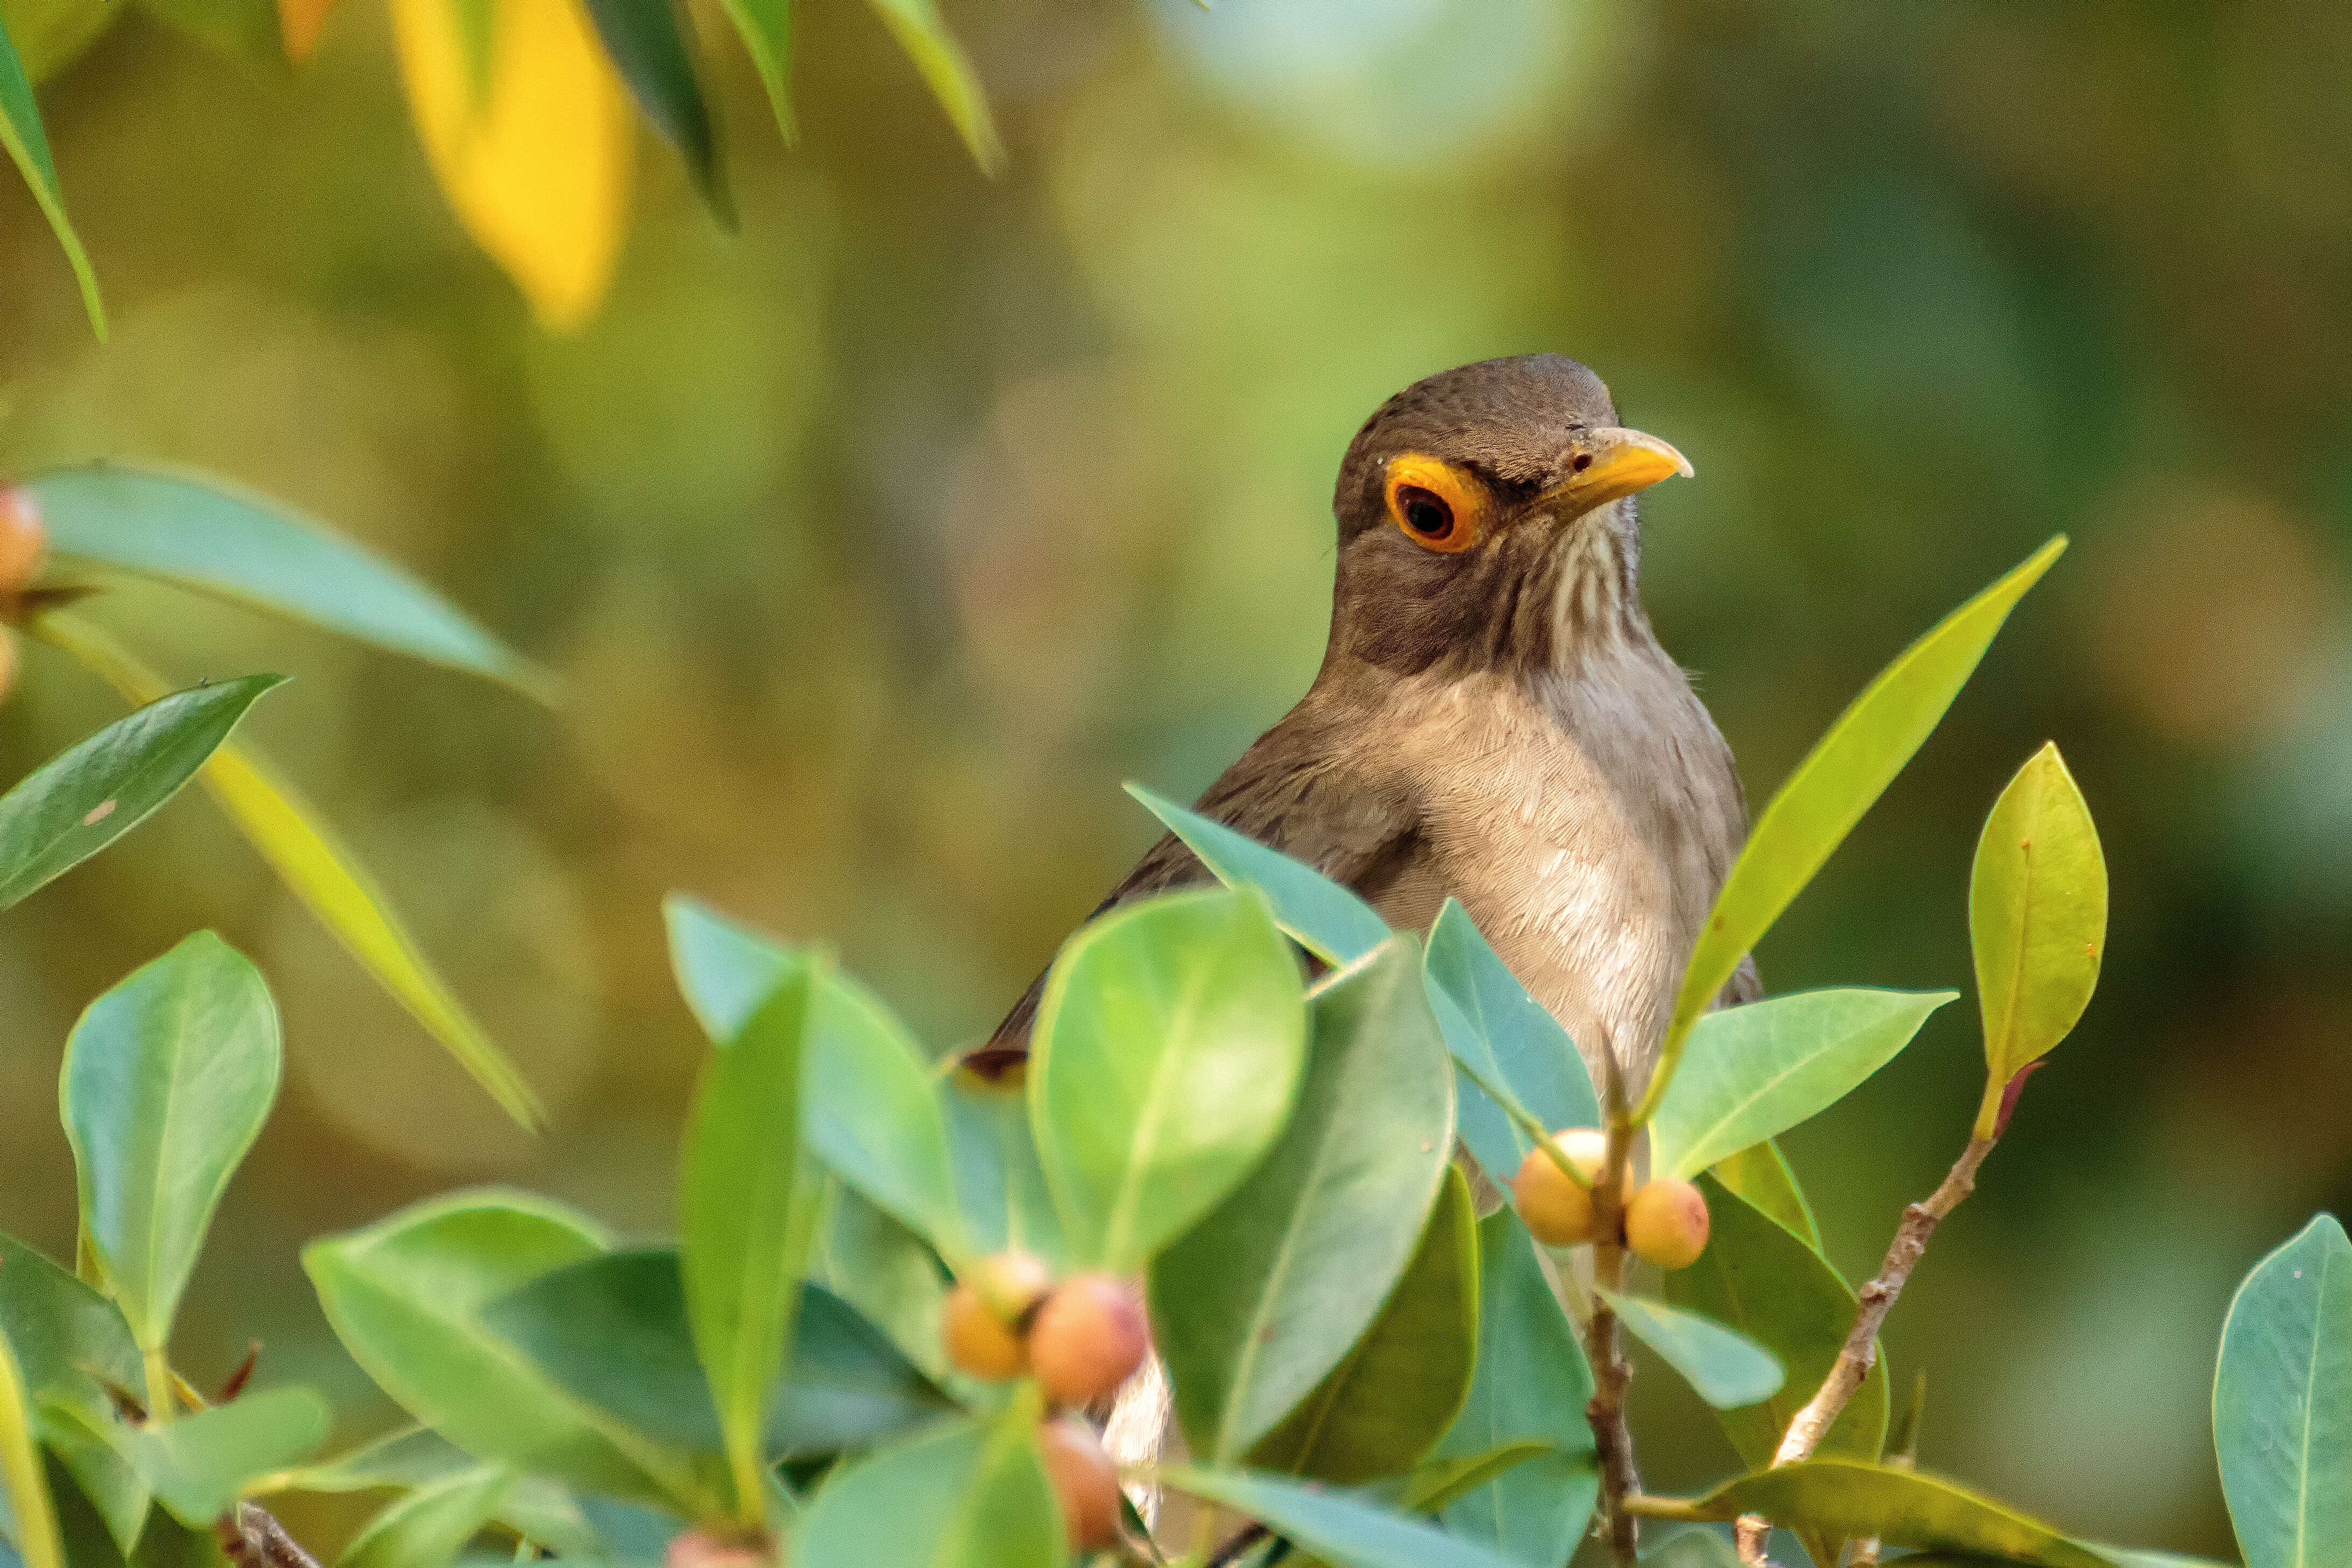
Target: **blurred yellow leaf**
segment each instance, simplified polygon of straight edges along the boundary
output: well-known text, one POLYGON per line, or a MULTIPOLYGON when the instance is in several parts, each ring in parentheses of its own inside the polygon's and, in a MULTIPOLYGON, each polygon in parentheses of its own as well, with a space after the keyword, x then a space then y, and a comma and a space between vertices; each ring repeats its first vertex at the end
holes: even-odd
POLYGON ((306 60, 314 49, 328 16, 333 8, 336 0, 278 0, 280 26, 287 58, 297 64, 306 60))
POLYGON ((579 0, 501 0, 496 14, 488 94, 478 97, 471 84, 457 9, 449 0, 392 0, 394 28, 412 110, 438 181, 470 234, 516 280, 542 325, 555 331, 576 328, 594 313, 609 284, 625 229, 634 157, 634 134, 626 90, 604 55, 579 0))
MULTIPOLYGON (((351 955, 445 1047, 520 1125, 535 1130, 541 1121, 541 1108, 526 1080, 440 978, 363 867, 331 834, 312 806, 250 752, 223 742, 197 775, 249 842, 351 955)), ((36 635, 71 654, 137 706, 151 702, 167 692, 167 683, 95 625, 53 611, 36 623, 36 635)))

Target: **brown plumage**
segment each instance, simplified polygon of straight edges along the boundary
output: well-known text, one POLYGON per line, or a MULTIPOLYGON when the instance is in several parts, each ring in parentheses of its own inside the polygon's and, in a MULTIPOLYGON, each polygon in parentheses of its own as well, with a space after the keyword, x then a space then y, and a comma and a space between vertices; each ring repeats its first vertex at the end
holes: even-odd
MULTIPOLYGON (((1353 888, 1397 928, 1425 929, 1448 894, 1457 898, 1503 958, 1562 1023, 1597 1071, 1601 1041, 1612 1040, 1631 1092, 1640 1092, 1656 1056, 1683 964, 1746 832, 1745 802, 1728 750, 1685 677, 1654 638, 1635 589, 1639 532, 1632 492, 1688 466, 1665 444, 1619 427, 1608 390, 1588 368, 1555 354, 1473 363, 1416 383, 1381 406, 1348 448, 1335 495, 1339 552, 1329 644, 1307 694, 1202 795, 1198 809, 1353 888)), ((1102 907, 1209 876, 1172 835, 1158 842, 1102 907)), ((983 1055, 1000 1062, 1024 1050, 1042 978, 999 1026, 983 1055)), ((1743 965, 1726 999, 1757 994, 1753 966, 1743 965)))

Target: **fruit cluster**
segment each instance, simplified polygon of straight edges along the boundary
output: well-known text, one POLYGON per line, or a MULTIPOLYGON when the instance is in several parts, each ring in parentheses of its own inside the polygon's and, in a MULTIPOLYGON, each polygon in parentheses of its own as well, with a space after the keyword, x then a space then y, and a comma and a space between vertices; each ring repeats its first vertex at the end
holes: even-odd
MULTIPOLYGON (((943 1330, 946 1352, 955 1366, 974 1376, 993 1381, 1033 1375, 1052 1405, 1064 1413, 1106 1401, 1141 1366, 1150 1348, 1140 1295, 1131 1284, 1108 1274, 1083 1273, 1055 1285, 1044 1263, 1027 1255, 1007 1252, 984 1258, 969 1271, 947 1300, 943 1330)), ((1115 1543, 1120 1527, 1119 1490, 1116 1468, 1085 1418, 1066 1413, 1049 1415, 1039 1431, 1040 1448, 1075 1548, 1093 1551, 1115 1543)))
MULTIPOLYGON (((1549 1246, 1566 1247, 1602 1240, 1601 1205, 1595 1203, 1595 1187, 1605 1173, 1608 1136, 1599 1129, 1576 1127, 1553 1133, 1550 1143, 1577 1173, 1572 1177, 1543 1147, 1530 1151, 1512 1183, 1519 1214, 1531 1234, 1549 1246)), ((1709 1235, 1709 1214, 1703 1195, 1693 1184, 1677 1178, 1656 1179, 1622 1194, 1617 1208, 1622 1227, 1617 1239, 1637 1256, 1668 1271, 1686 1268, 1702 1255, 1709 1235)))

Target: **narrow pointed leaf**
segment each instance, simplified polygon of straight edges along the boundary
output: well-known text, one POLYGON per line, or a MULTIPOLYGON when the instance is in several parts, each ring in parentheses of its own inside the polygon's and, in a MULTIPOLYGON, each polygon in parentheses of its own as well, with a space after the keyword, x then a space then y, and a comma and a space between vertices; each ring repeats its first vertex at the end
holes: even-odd
POLYGON ((518 1478, 503 1466, 477 1466, 414 1489, 387 1505, 368 1521, 338 1560, 337 1568, 446 1568, 478 1532, 496 1518, 518 1478))
POLYGON ((1314 869, 1223 824, 1167 801, 1139 784, 1129 783, 1126 791, 1149 810, 1229 888, 1254 887, 1265 895, 1277 924, 1306 949, 1335 967, 1353 963, 1388 939, 1390 931, 1379 915, 1351 890, 1323 877, 1314 869))
POLYGON ((1833 1104, 1899 1053, 1935 1010, 1958 997, 1954 991, 1915 993, 1866 989, 1840 989, 1795 994, 1709 1013, 1692 1030, 1681 1068, 1651 1121, 1654 1168, 1685 1179, 1801 1123, 1833 1104))
POLYGON ((1702 1315, 1639 1297, 1600 1289, 1599 1293, 1616 1310, 1624 1328, 1656 1353, 1712 1406, 1724 1409, 1753 1405, 1780 1390, 1785 1377, 1780 1362, 1769 1351, 1736 1331, 1702 1315))
POLYGON ((791 58, 790 0, 722 0, 723 7, 739 34, 761 78, 781 132, 788 143, 795 138, 795 125, 790 103, 788 79, 791 58))
POLYGON ((2017 601, 2037 582, 2066 545, 2062 535, 1939 623, 1883 670, 1834 723, 1758 816, 1746 847, 1727 877, 1685 973, 1659 1065, 1637 1117, 1646 1119, 1671 1081, 1688 1035, 1751 950, 1924 742, 1975 668, 2017 601))
POLYGON ((1591 1429, 1584 1413, 1594 1385, 1575 1327, 1560 1305, 1525 1227, 1511 1211, 1502 1208, 1480 1223, 1480 1323, 1475 1379, 1464 1409, 1436 1451, 1439 1458, 1493 1453, 1530 1442, 1542 1445, 1543 1455, 1479 1484, 1444 1507, 1444 1523, 1457 1535, 1488 1544, 1527 1568, 1556 1568, 1571 1555, 1592 1513, 1600 1488, 1591 1429))
POLYGON ((2095 825, 2082 795, 2053 743, 2035 753, 2006 787, 1987 818, 1977 849, 1970 885, 1971 939, 1983 1023, 1990 1081, 1976 1131, 1980 1138, 1993 1134, 2002 1090, 2020 1071, 2055 1047, 2081 1018, 2095 986, 2105 943, 2108 879, 2095 825))
POLYGON ((682 155, 707 205, 728 226, 736 220, 720 163, 719 142, 697 73, 687 23, 675 0, 583 0, 608 56, 630 90, 646 120, 682 155))
POLYGON ((1767 1140, 1717 1162, 1710 1170, 1716 1178, 1730 1191, 1819 1253, 1823 1247, 1816 1220, 1793 1172, 1774 1142, 1767 1140))
POLYGON ((793 1547, 796 1563, 856 1564, 861 1568, 1060 1568, 1070 1560, 1058 1511, 1034 1438, 1042 1407, 1034 1385, 1024 1385, 999 1417, 985 1425, 962 1421, 892 1446, 830 1477, 803 1519, 793 1547))
POLYGON ((1 1544, 12 1545, 24 1568, 67 1568, 65 1552, 41 1456, 33 1402, 8 1335, 0 1331, 0 1525, 6 1526, 1 1544))
POLYGON ((2040 1568, 2115 1568, 2107 1557, 2015 1510, 1931 1475, 1843 1459, 1815 1459, 1738 1478, 1696 1500, 1686 1517, 1728 1523, 1746 1512, 1760 1512, 1786 1528, 1816 1531, 1828 1537, 1879 1537, 1891 1545, 1981 1553, 2040 1568))
POLYGON ((1041 1161, 1074 1257, 1116 1273, 1135 1270, 1228 1195, 1265 1152, 1289 1114, 1305 1055, 1306 1009, 1295 955, 1277 930, 1264 899, 1254 892, 1218 890, 1169 894, 1122 908, 1089 923, 1066 943, 1049 975, 1033 1038, 1027 1086, 1041 1161))
POLYGON ((1558 1020, 1530 994, 1490 946, 1459 903, 1448 898, 1431 931, 1423 967, 1448 1047, 1465 1068, 1459 1111, 1463 1139, 1497 1185, 1507 1184, 1534 1145, 1527 1133, 1478 1086, 1481 1081, 1506 1088, 1526 1111, 1549 1130, 1600 1125, 1600 1105, 1583 1059, 1558 1020))
POLYGON ((994 175, 1004 164, 1004 152, 975 72, 931 0, 870 0, 871 4, 916 67, 983 172, 994 175))
POLYGON ((2232 1301, 2223 1331, 2213 1398, 2214 1431, 2223 1488, 2247 1568, 2311 1568, 2352 1561, 2352 1243, 2333 1215, 2322 1214, 2250 1271, 2232 1301))
POLYGON ((162 698, 71 747, 26 777, 0 799, 0 909, 6 908, 126 834, 172 797, 223 742, 256 700, 283 678, 265 674, 200 687, 162 698))
POLYGON ((18 169, 67 256, 77 280, 92 329, 102 342, 107 335, 107 324, 94 270, 65 209, 51 152, 25 68, 4 26, 0 26, 0 142, 18 169))
MULTIPOLYGON (((542 1114, 530 1087, 435 971, 362 866, 333 836, 315 809, 258 758, 231 740, 221 742, 198 777, 255 849, 337 941, 520 1124, 535 1130, 542 1114)), ((37 634, 70 653, 135 704, 152 703, 168 689, 162 679, 96 626, 54 612, 37 622, 37 634)))
POLYGON ((1514 1561, 1486 1546, 1454 1536, 1417 1520, 1360 1499, 1289 1479, 1246 1471, 1176 1468, 1160 1471, 1161 1482, 1176 1489, 1224 1506, 1262 1523, 1316 1559, 1338 1568, 1513 1568, 1514 1561))
POLYGON ((1468 1183, 1459 1169, 1451 1167, 1417 1249, 1371 1324, 1330 1373, 1253 1450, 1251 1466, 1340 1484, 1355 1484, 1408 1472, 1444 1437, 1461 1411, 1472 1380, 1479 1314, 1477 1234, 1468 1183))
MULTIPOLYGON (((1664 1275, 1664 1290, 1669 1303, 1727 1325, 1772 1353, 1786 1370, 1786 1381, 1759 1404, 1717 1410, 1718 1418, 1743 1462, 1753 1469, 1769 1465, 1789 1423, 1831 1370, 1854 1321, 1856 1297, 1830 1266, 1805 1242, 1727 1189, 1711 1174, 1697 1178, 1711 1212, 1710 1234, 1706 1250, 1690 1267, 1664 1275)), ((1877 1459, 1888 1422, 1889 1396, 1883 1365, 1874 1363, 1862 1386, 1823 1437, 1818 1450, 1823 1456, 1877 1459)))
POLYGON ((60 1090, 62 1114, 77 1163, 82 1213, 117 1300, 138 1344, 152 1354, 164 1343, 218 1200, 269 1112, 280 1077, 281 1047, 277 1008, 258 971, 218 937, 206 931, 191 936, 91 1003, 68 1037, 60 1090))
POLYGON ((293 1465, 313 1452, 325 1440, 332 1417, 323 1399, 308 1388, 286 1387, 248 1394, 230 1402, 170 1422, 125 1432, 126 1452, 160 1502, 184 1524, 199 1528, 210 1525, 237 1500, 250 1481, 293 1465))
POLYGON ((1317 1386, 1358 1341, 1416 1250, 1452 1150, 1452 1074, 1421 984, 1412 937, 1401 935, 1319 988, 1313 1004, 1313 1047, 1296 1110, 1276 1145, 1241 1187, 1152 1265, 1150 1289, 1156 1341, 1173 1381, 1176 1413, 1194 1453, 1226 1464, 1245 1454, 1317 1386), (1198 1288, 1208 1278, 1224 1282, 1214 1291, 1198 1288))
POLYGON ((947 1125, 930 1067, 896 1016, 865 987, 827 965, 814 971, 804 1062, 804 1131, 818 1158, 845 1183, 921 1236, 954 1263, 971 1253, 956 1197, 947 1125))
POLYGON ((679 989, 708 1037, 715 1043, 732 1039, 788 974, 805 962, 805 954, 680 893, 666 898, 663 908, 673 969, 679 989))

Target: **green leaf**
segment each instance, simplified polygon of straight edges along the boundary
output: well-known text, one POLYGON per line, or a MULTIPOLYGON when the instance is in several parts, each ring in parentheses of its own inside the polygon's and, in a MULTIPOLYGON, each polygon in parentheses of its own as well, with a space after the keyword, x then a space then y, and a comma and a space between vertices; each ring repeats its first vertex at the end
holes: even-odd
POLYGON ((648 122, 681 153, 708 208, 728 227, 735 227, 736 216, 720 163, 719 143, 696 71, 693 52, 676 0, 585 0, 586 8, 608 55, 648 122))
MULTIPOLYGON (((161 1352, 218 1200, 268 1113, 280 1079, 281 1050, 278 1013, 266 984, 250 963, 209 931, 192 935, 91 1003, 69 1035, 62 1074, 61 1110, 76 1160, 83 1220, 133 1338, 152 1358, 161 1352)), ((150 1407, 169 1395, 151 1386, 150 1407)))
POLYGON ((2053 743, 2035 753, 2005 788, 1987 818, 1976 852, 1970 888, 1971 938, 1990 1079, 1975 1131, 1979 1138, 1994 1136, 2002 1094, 2011 1079, 2057 1045, 2080 1019, 2095 987, 2105 941, 2108 880, 2098 837, 2086 804, 2053 743))
POLYGON ((1716 1163, 1711 1173, 1729 1190, 1820 1253, 1822 1244, 1816 1221, 1793 1172, 1774 1142, 1768 1140, 1716 1163))
POLYGON ((127 1554, 138 1538, 149 1504, 149 1490, 106 1438, 113 1402, 105 1384, 133 1392, 143 1384, 142 1357, 118 1307, 71 1273, 13 1237, 0 1234, 0 1331, 13 1344, 27 1392, 39 1414, 40 1435, 71 1475, 101 1520, 119 1550, 127 1554))
POLYGON ((1815 1530, 1829 1537, 1880 1537, 1888 1544, 1990 1554, 2042 1568, 2114 1568, 2107 1559, 2045 1525, 1948 1481, 1912 1470, 1888 1468, 1853 1460, 1819 1458, 1741 1477, 1717 1489, 1676 1516, 1727 1523, 1746 1512, 1760 1512, 1785 1528, 1815 1530))
POLYGON ((1289 1479, 1244 1471, 1173 1468, 1161 1470, 1160 1479, 1171 1488, 1224 1506, 1255 1520, 1334 1568, 1514 1568, 1514 1559, 1367 1501, 1289 1479))
POLYGON ((673 893, 664 900, 663 910, 673 968, 679 989, 708 1037, 716 1043, 733 1039, 787 975, 808 962, 804 952, 772 940, 751 927, 737 922, 687 895, 673 893))
POLYGON ((788 75, 790 61, 790 0, 722 0, 722 5, 750 54, 762 81, 781 133, 788 143, 795 139, 795 124, 789 100, 788 75))
POLYGON ((1530 1439, 1506 1442, 1496 1447, 1456 1457, 1430 1458, 1419 1463, 1406 1479, 1398 1498, 1400 1508, 1412 1512, 1436 1513, 1525 1463, 1560 1452, 1553 1443, 1530 1439))
POLYGON ((725 1450, 716 1406, 695 1348, 678 1252, 671 1247, 650 1247, 594 1254, 541 1274, 481 1308, 484 1326, 529 1358, 549 1379, 577 1399, 623 1424, 650 1445, 688 1455, 716 1455, 725 1450))
POLYGON ((1318 1386, 1252 1450, 1252 1466, 1347 1485, 1404 1473, 1419 1463, 1448 1431, 1463 1408, 1472 1378, 1479 1315, 1477 1233, 1468 1183, 1459 1169, 1451 1167, 1414 1254, 1368 1330, 1318 1386))
POLYGON ((2213 1395, 2213 1422, 2222 1484, 2247 1568, 2313 1568, 2352 1561, 2352 1243, 2333 1215, 2322 1214, 2250 1271, 2232 1300, 2223 1331, 2213 1395))
POLYGON ((983 172, 993 176, 1004 166, 1004 152, 974 71, 931 0, 871 0, 874 8, 918 69, 983 172))
POLYGON ((1134 1270, 1227 1196, 1265 1153, 1289 1114, 1305 1054, 1306 1010, 1296 961, 1261 895, 1217 889, 1166 895, 1125 906, 1085 926, 1066 942, 1049 974, 1034 1034, 1028 1077, 1031 1113, 1043 1165, 1074 1255, 1086 1263, 1120 1273, 1134 1270))
POLYGON ((1219 822, 1177 805, 1131 782, 1126 791, 1149 810, 1229 888, 1255 887, 1267 897, 1277 925, 1304 947, 1334 968, 1353 963, 1389 939, 1390 930, 1378 914, 1351 890, 1327 879, 1314 869, 1219 822))
POLYGON ((1657 1354, 1710 1405, 1719 1410, 1753 1405, 1777 1392, 1785 1378, 1780 1363, 1771 1352, 1738 1331, 1701 1315, 1646 1299, 1596 1288, 1597 1292, 1617 1313, 1624 1328, 1657 1354))
MULTIPOLYGON (((36 1395, 39 1435, 54 1458, 64 1467, 103 1528, 114 1552, 128 1559, 150 1528, 152 1495, 145 1481, 125 1456, 124 1431, 113 1409, 111 1396, 101 1393, 89 1399, 65 1393, 36 1395)), ((60 1520, 68 1535, 68 1556, 78 1560, 89 1554, 71 1540, 71 1520, 60 1520)), ((5 1524, 5 1510, 0 1510, 0 1524, 5 1524)))
MULTIPOLYGON (((1790 1420, 1827 1376, 1853 1325, 1857 1300, 1834 1269, 1801 1239, 1731 1193, 1710 1174, 1697 1178, 1711 1213, 1707 1247, 1692 1266, 1664 1275, 1664 1292, 1673 1305, 1723 1322, 1771 1352, 1786 1370, 1786 1382, 1760 1404, 1718 1410, 1718 1418, 1744 1464, 1755 1469, 1769 1465, 1790 1420)), ((1817 1450, 1824 1456, 1878 1459, 1888 1422, 1889 1396, 1883 1364, 1874 1363, 1862 1385, 1823 1437, 1817 1450)))
POLYGON ((65 1552, 39 1449, 31 1395, 7 1334, 0 1332, 0 1531, 26 1568, 66 1568, 65 1552))
POLYGON ((818 1156, 840 1177, 956 1261, 971 1251, 957 1203, 946 1121, 930 1068, 897 1017, 864 987, 826 965, 813 971, 808 1038, 804 1048, 804 1131, 818 1156))
POLYGON ((1795 994, 1706 1014, 1693 1029, 1681 1068, 1656 1109, 1652 1126, 1654 1169, 1685 1179, 1809 1120, 1843 1097, 1904 1048, 1933 1012, 1958 996, 1957 991, 1915 993, 1866 989, 1837 989, 1795 994))
POLYGON ((766 1493, 760 1440, 771 1390, 782 1373, 820 1209, 822 1177, 803 1159, 801 1084, 813 984, 805 967, 785 979, 730 1044, 713 1052, 688 1115, 679 1186, 684 1288, 696 1348, 707 1372, 736 1487, 739 1517, 750 1523, 763 1523, 766 1493))
POLYGON ((251 1481, 304 1459, 325 1441, 332 1418, 325 1401, 308 1388, 288 1387, 247 1394, 233 1401, 171 1421, 122 1431, 126 1455, 164 1507, 191 1528, 208 1525, 229 1509, 251 1481))
POLYGON ((819 1285, 805 1288, 785 1382, 770 1406, 765 1438, 769 1454, 789 1459, 835 1453, 893 1439, 931 1423, 957 1407, 929 1377, 904 1356, 883 1331, 840 1298, 819 1285))
MULTIPOLYGON (((520 1125, 536 1130, 541 1112, 528 1084, 436 973, 372 879, 307 802, 258 758, 232 741, 222 742, 198 776, 237 828, 340 944, 472 1075, 520 1125)), ((95 625, 53 611, 35 622, 35 634, 74 655, 134 704, 152 703, 167 690, 164 682, 95 625)))
POLYGON ((1643 1568, 1741 1568, 1732 1542, 1702 1529, 1685 1530, 1643 1554, 1640 1561, 1643 1568))
POLYGON ((1481 1081, 1506 1089, 1527 1112, 1549 1130, 1599 1126, 1602 1117, 1584 1060, 1557 1019, 1530 994, 1493 950, 1459 903, 1449 897, 1431 930, 1423 965, 1434 1009, 1454 1058, 1465 1066, 1459 1113, 1463 1140, 1497 1186, 1507 1185, 1534 1145, 1528 1133, 1478 1086, 1481 1081))
POLYGON ((1880 673, 1830 729, 1758 816, 1744 849, 1728 876, 1686 967, 1656 1072, 1636 1118, 1645 1121, 1674 1077, 1687 1036, 1751 950, 1926 740, 1973 671, 2018 599, 2038 580, 2066 545, 2061 535, 1930 630, 1880 673))
POLYGON ((1529 1235, 1510 1209, 1499 1209, 1480 1223, 1480 1325, 1474 1382, 1463 1411, 1435 1452, 1442 1458, 1490 1454, 1528 1441, 1544 1445, 1544 1456, 1486 1481, 1444 1508, 1444 1523, 1455 1534, 1486 1543, 1528 1568, 1554 1568, 1569 1560, 1590 1519, 1600 1490, 1591 1430, 1584 1412, 1595 1388, 1582 1347, 1544 1270, 1529 1235))
MULTIPOLYGON (((1329 981, 1313 999, 1313 1045, 1296 1113, 1264 1162, 1222 1205, 1153 1263, 1150 1280, 1157 1344, 1171 1372, 1177 1414, 1193 1453, 1225 1464, 1246 1453, 1317 1386, 1368 1328, 1417 1247, 1451 1152, 1453 1075, 1427 1006, 1411 936, 1399 936, 1329 981)), ((1235 1073, 1256 1071, 1245 1056, 1235 1073)))
POLYGON ((67 256, 75 275, 92 329, 101 342, 107 338, 107 323, 95 274, 87 254, 65 210, 52 155, 30 84, 5 26, 0 26, 0 142, 18 169, 67 256))
POLYGON ((982 1253, 1023 1252, 1043 1260, 1058 1274, 1072 1263, 1037 1148, 1022 1083, 992 1081, 969 1070, 956 1069, 940 1081, 959 1202, 971 1245, 982 1253))
POLYGON ((903 1356, 934 1378, 946 1371, 941 1332, 947 1286, 938 1257, 923 1240, 898 1220, 836 1180, 830 1184, 829 1208, 812 1262, 811 1277, 877 1326, 903 1356))
POLYGON ((303 1260, 331 1326, 360 1365, 409 1413, 477 1456, 596 1490, 702 1514, 721 1512, 718 1500, 683 1461, 561 1388, 518 1347, 489 1329, 482 1316, 488 1304, 556 1268, 604 1251, 603 1237, 567 1210, 521 1194, 485 1192, 457 1194, 403 1211, 365 1229, 314 1242, 304 1250, 303 1260))
POLYGON ((394 1430, 330 1460, 296 1468, 278 1478, 277 1489, 327 1493, 341 1493, 390 1487, 411 1489, 426 1486, 474 1468, 476 1462, 448 1440, 427 1427, 414 1425, 394 1430))
POLYGON ((365 1524, 338 1560, 337 1568, 446 1568, 467 1543, 497 1516, 518 1478, 503 1466, 476 1466, 410 1490, 383 1508, 365 1524))
POLYGON ((407 573, 346 539, 270 501, 230 489, 217 482, 111 463, 49 470, 28 480, 55 555, 65 560, 145 576, 276 613, 397 652, 491 679, 542 700, 551 693, 550 679, 407 573))
POLYGON ((1034 1384, 1024 1384, 998 1418, 985 1426, 961 1421, 882 1450, 831 1477, 803 1520, 793 1552, 795 1563, 878 1568, 1059 1568, 1070 1561, 1061 1519, 1034 1438, 1043 1408, 1034 1384))
POLYGON ((173 795, 213 752, 258 697, 283 679, 264 674, 199 687, 165 697, 113 723, 53 758, 0 798, 0 910, 10 906, 134 828, 173 795))

